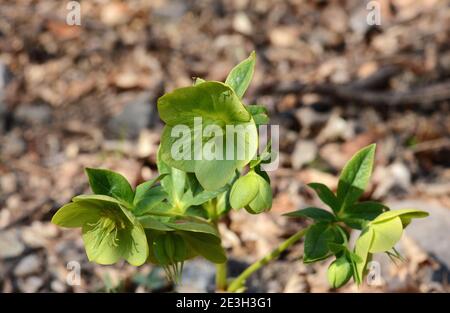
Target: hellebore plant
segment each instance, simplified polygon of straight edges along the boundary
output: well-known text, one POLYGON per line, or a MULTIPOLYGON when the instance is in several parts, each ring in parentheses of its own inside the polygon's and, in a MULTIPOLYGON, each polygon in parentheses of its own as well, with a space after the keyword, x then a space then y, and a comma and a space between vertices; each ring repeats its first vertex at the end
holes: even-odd
POLYGON ((256 57, 254 52, 231 71, 225 82, 207 81, 197 78, 193 86, 177 89, 161 97, 158 101, 159 115, 165 124, 157 157, 158 177, 137 186, 134 190, 122 175, 103 169, 85 169, 94 194, 77 196, 57 211, 51 222, 63 227, 80 227, 88 259, 99 264, 112 264, 124 259, 136 267, 148 262, 163 267, 169 280, 179 282, 184 261, 200 256, 216 264, 216 286, 218 291, 243 292, 247 278, 304 237, 303 263, 311 263, 334 256, 335 260, 328 269, 328 280, 333 289, 342 286, 352 277, 359 286, 363 281, 367 264, 374 253, 384 252, 393 257, 399 256, 394 246, 400 240, 403 230, 413 219, 427 216, 426 212, 411 209, 391 211, 381 203, 370 201, 358 202, 368 183, 374 162, 375 145, 371 145, 359 151, 347 164, 341 173, 336 195, 323 183, 308 184, 331 210, 312 207, 289 213, 287 217, 312 219, 314 223, 291 236, 268 255, 250 266, 235 279, 227 279, 227 256, 221 244, 218 222, 232 209, 238 210, 244 208, 249 214, 258 214, 270 210, 272 203, 270 180, 263 167, 273 156, 270 142, 261 150, 259 146, 259 126, 269 122, 266 109, 258 105, 243 105, 242 98, 253 76, 256 57), (350 247, 348 240, 351 229, 362 231, 354 247, 350 247))

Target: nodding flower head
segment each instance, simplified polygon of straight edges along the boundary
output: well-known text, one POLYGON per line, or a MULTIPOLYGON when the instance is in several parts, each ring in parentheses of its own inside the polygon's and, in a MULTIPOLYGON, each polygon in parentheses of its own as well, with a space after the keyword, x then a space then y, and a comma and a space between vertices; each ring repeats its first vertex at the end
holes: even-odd
POLYGON ((81 197, 75 197, 72 202, 62 207, 53 217, 52 222, 63 227, 81 227, 87 256, 89 260, 101 264, 112 264, 117 262, 121 258, 125 259, 131 264, 137 266, 141 265, 146 261, 148 254, 148 248, 147 241, 144 230, 141 225, 131 213, 130 211, 119 204, 114 200, 104 196, 103 199, 90 199, 81 197))

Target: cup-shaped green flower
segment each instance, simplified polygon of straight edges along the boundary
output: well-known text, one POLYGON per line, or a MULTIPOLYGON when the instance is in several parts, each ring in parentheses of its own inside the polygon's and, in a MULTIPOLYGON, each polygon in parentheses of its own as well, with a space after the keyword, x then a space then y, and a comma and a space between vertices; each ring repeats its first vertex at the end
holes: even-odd
POLYGON ((233 184, 230 195, 230 205, 235 209, 245 208, 250 214, 258 214, 270 209, 272 205, 272 192, 269 183, 261 176, 252 170, 244 176, 241 177, 233 184))
POLYGON ((111 197, 103 195, 89 195, 75 197, 71 203, 65 205, 59 209, 52 219, 52 223, 64 227, 73 228, 82 227, 82 234, 87 256, 90 261, 105 265, 115 263, 122 258, 126 260, 131 264, 135 266, 141 265, 146 261, 149 251, 146 236, 143 227, 130 211, 126 208, 117 200, 111 197))
POLYGON ((413 218, 423 218, 429 215, 428 213, 420 210, 412 209, 403 209, 399 210, 388 211, 379 215, 366 226, 363 230, 355 245, 355 254, 360 258, 359 262, 356 262, 357 273, 357 282, 360 283, 364 273, 367 263, 370 259, 373 253, 388 252, 392 250, 401 238, 403 231, 409 224, 413 218))

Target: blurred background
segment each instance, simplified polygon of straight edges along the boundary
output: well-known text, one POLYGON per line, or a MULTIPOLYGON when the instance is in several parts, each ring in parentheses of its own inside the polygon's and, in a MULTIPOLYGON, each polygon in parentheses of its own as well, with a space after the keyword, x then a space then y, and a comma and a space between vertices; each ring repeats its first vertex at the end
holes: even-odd
MULTIPOLYGON (((275 198, 271 213, 254 216, 235 211, 221 227, 224 245, 230 254, 230 272, 236 274, 306 223, 281 217, 285 212, 321 203, 305 185, 315 180, 336 188, 338 172, 355 151, 373 142, 377 142, 376 166, 370 186, 363 198, 385 201, 392 208, 416 207, 430 212, 430 218, 416 221, 408 228, 399 248, 407 262, 393 264, 384 256, 378 257, 371 281, 362 287, 362 291, 448 292, 450 257, 450 1, 430 0, 329 1, 273 0, 179 0, 81 1, 80 25, 67 25, 68 1, 0 0, 0 292, 195 291, 203 292, 214 290, 214 266, 202 259, 185 263, 183 284, 175 287, 165 281, 162 269, 146 265, 136 269, 122 262, 113 266, 98 266, 87 261, 79 231, 61 229, 49 223, 53 213, 74 196, 89 191, 84 167, 105 167, 122 173, 135 185, 156 175, 155 156, 162 127, 156 111, 156 98, 175 88, 191 85, 194 77, 223 81, 229 70, 253 50, 258 53, 256 72, 245 101, 264 105, 269 109, 272 123, 280 125, 280 167, 271 173, 275 198)), ((306 266, 299 262, 303 248, 300 242, 249 280, 249 290, 257 292, 330 292, 326 278, 327 262, 306 266)), ((358 291, 351 282, 338 292, 358 291)))

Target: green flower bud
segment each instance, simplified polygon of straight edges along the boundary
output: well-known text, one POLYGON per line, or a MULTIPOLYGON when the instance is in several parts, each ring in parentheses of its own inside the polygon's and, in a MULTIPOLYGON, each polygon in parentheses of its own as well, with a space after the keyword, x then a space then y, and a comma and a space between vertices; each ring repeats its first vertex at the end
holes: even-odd
POLYGON ((352 274, 352 268, 351 264, 345 256, 342 256, 334 261, 334 262, 330 264, 327 275, 329 284, 333 288, 339 288, 348 282, 352 274))
POLYGON ((231 190, 230 197, 230 204, 235 209, 245 208, 250 214, 257 214, 269 210, 272 205, 272 192, 269 183, 262 177, 253 171, 239 178, 234 184, 231 190))

